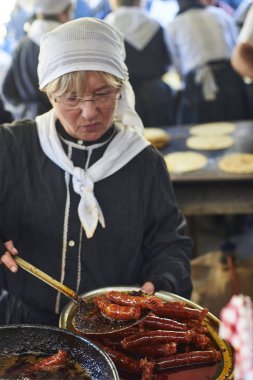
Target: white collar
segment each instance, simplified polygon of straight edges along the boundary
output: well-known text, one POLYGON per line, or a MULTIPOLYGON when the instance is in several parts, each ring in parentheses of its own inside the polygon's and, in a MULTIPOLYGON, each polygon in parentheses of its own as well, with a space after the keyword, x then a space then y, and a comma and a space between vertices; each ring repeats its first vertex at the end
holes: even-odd
POLYGON ((149 142, 131 127, 121 125, 117 126, 119 131, 109 144, 103 156, 96 162, 86 170, 82 168, 74 166, 72 162, 65 153, 55 128, 56 116, 53 109, 48 112, 40 116, 36 117, 37 128, 41 146, 46 156, 62 169, 72 175, 73 187, 75 192, 79 194, 81 198, 78 208, 78 212, 81 223, 85 231, 87 238, 91 238, 94 234, 99 221, 103 228, 105 228, 105 222, 103 213, 93 191, 94 189, 94 183, 99 181, 115 173, 123 167, 134 157, 149 145, 149 142))

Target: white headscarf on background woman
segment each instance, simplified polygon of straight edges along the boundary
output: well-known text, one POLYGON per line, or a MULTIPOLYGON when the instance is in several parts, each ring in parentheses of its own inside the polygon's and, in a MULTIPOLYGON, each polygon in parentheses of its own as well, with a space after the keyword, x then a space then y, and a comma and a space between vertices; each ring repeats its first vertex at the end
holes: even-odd
POLYGON ((32 8, 32 12, 36 15, 36 17, 28 28, 28 37, 36 44, 40 47, 40 42, 42 35, 52 30, 57 27, 62 23, 58 16, 60 15, 68 9, 68 7, 74 6, 73 0, 42 0, 44 1, 38 0, 29 1, 32 8), (46 17, 50 16, 51 18, 46 17))
POLYGON ((116 172, 146 147, 149 143, 142 137, 143 125, 134 108, 134 94, 128 79, 128 71, 124 61, 125 57, 124 39, 121 33, 115 28, 101 20, 93 18, 81 18, 64 24, 43 36, 41 41, 38 70, 40 89, 44 89, 50 82, 67 73, 78 71, 100 71, 109 73, 123 80, 123 84, 115 115, 115 121, 119 122, 119 130, 108 146, 102 158, 86 170, 75 167, 64 151, 56 131, 55 125, 56 117, 53 110, 36 118, 40 142, 44 153, 55 163, 65 171, 72 175, 74 189, 81 197, 78 209, 79 217, 87 237, 90 238, 94 235, 98 222, 105 228, 104 216, 93 191, 95 182, 99 181, 116 172))

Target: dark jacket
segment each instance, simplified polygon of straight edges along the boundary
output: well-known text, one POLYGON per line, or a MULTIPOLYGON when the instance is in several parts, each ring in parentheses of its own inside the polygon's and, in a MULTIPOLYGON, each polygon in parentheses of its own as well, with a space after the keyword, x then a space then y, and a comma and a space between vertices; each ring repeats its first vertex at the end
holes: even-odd
POLYGON ((42 93, 39 89, 39 83, 37 70, 39 50, 39 46, 32 41, 28 36, 25 36, 20 43, 14 53, 12 62, 10 68, 9 68, 3 81, 2 91, 5 98, 13 107, 13 112, 16 119, 34 118, 38 115, 42 114, 51 109, 51 105, 45 93, 42 93))
POLYGON ((9 123, 13 121, 13 117, 11 113, 7 110, 6 111, 5 106, 3 101, 0 97, 0 124, 5 123, 9 123))

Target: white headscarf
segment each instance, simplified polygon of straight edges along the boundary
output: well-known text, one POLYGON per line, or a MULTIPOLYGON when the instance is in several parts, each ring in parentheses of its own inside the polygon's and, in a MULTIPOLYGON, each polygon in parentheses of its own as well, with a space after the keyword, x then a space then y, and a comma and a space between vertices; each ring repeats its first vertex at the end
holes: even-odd
POLYGON ((117 117, 120 127, 118 134, 112 140, 102 158, 86 170, 74 166, 71 160, 66 156, 56 132, 55 123, 55 114, 53 110, 36 118, 40 142, 44 153, 55 163, 65 171, 72 175, 74 189, 81 197, 78 209, 79 217, 87 237, 91 238, 95 232, 98 222, 105 228, 104 216, 93 191, 94 183, 118 171, 149 144, 141 135, 143 128, 142 122, 134 109, 134 96, 132 88, 128 80, 128 71, 124 62, 125 56, 124 42, 122 34, 104 21, 92 18, 81 18, 64 24, 44 35, 41 40, 38 70, 39 80, 41 89, 57 78, 67 73, 78 71, 100 71, 112 74, 125 81, 121 93, 121 98, 118 102, 117 117))
POLYGON ((41 13, 47 15, 55 15, 59 14, 65 10, 69 5, 73 4, 73 0, 33 0, 33 9, 35 13, 41 13))

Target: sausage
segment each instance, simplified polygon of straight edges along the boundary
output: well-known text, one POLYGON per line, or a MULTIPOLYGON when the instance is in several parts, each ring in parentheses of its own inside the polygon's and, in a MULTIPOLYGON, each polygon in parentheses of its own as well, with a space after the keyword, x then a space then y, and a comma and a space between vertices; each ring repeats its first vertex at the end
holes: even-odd
POLYGON ((173 319, 186 320, 196 319, 200 321, 204 319, 208 312, 208 309, 206 308, 199 310, 186 307, 185 306, 173 307, 173 302, 171 303, 167 303, 162 306, 157 306, 152 309, 157 316, 171 318, 173 319))
POLYGON ((142 374, 142 370, 140 366, 140 361, 133 358, 132 357, 125 354, 107 346, 103 345, 100 344, 100 346, 111 358, 114 362, 116 366, 125 371, 130 372, 133 374, 142 374))
POLYGON ((139 318, 141 314, 141 310, 140 307, 134 306, 121 306, 111 303, 104 297, 102 297, 96 296, 93 301, 104 315, 110 318, 120 320, 135 320, 139 318))
POLYGON ((158 306, 162 306, 164 302, 160 299, 156 297, 151 295, 139 296, 129 295, 131 294, 120 292, 115 291, 111 291, 106 294, 106 296, 110 301, 118 304, 119 305, 127 306, 131 305, 133 306, 137 306, 143 309, 153 309, 153 307, 158 306))
POLYGON ((207 351, 195 351, 176 354, 169 356, 165 358, 154 359, 155 363, 155 370, 161 370, 178 367, 195 365, 196 364, 213 363, 221 361, 221 353, 216 350, 209 350, 207 351))
POLYGON ((154 329, 158 330, 159 329, 163 330, 180 331, 187 331, 188 329, 187 324, 183 323, 167 318, 163 318, 153 315, 149 315, 151 316, 147 316, 144 321, 143 319, 142 326, 143 326, 149 329, 154 329))
POLYGON ((194 330, 199 333, 204 334, 208 333, 208 331, 207 327, 202 325, 200 321, 192 320, 193 321, 188 321, 187 324, 188 329, 190 329, 194 330))
POLYGON ((192 338, 192 342, 191 343, 195 344, 193 345, 200 349, 207 349, 205 348, 210 347, 211 341, 209 337, 203 334, 195 332, 195 333, 192 338))
POLYGON ((102 341, 106 346, 107 346, 111 348, 118 349, 116 350, 120 350, 122 349, 121 340, 120 338, 104 337, 103 336, 102 341))
POLYGON ((143 371, 142 374, 141 380, 152 380, 153 378, 153 372, 155 364, 151 361, 150 361, 145 358, 140 360, 140 366, 143 371))
POLYGON ((152 380, 153 376, 153 369, 155 364, 151 361, 147 360, 146 358, 144 359, 137 360, 127 355, 116 350, 110 348, 106 346, 100 346, 111 358, 114 362, 116 366, 117 367, 127 372, 138 375, 141 375, 141 380, 152 380))
MULTIPOLYGON (((116 338, 123 339, 125 337, 136 334, 136 333, 141 332, 140 328, 135 326, 131 326, 133 327, 125 328, 127 329, 117 331, 109 334, 111 338, 116 338)), ((108 336, 108 334, 105 335, 108 336)))
MULTIPOLYGON (((135 353, 139 354, 145 357, 153 357, 151 358, 158 357, 163 357, 171 355, 176 353, 177 351, 177 344, 173 342, 164 344, 157 345, 153 345, 137 346, 133 348, 132 347, 132 352, 135 353)), ((131 348, 130 351, 131 353, 131 348)))
POLYGON ((179 343, 189 343, 192 338, 192 334, 193 334, 191 330, 185 331, 174 331, 154 330, 143 332, 124 338, 121 342, 122 347, 127 350, 130 348, 138 346, 150 344, 155 345, 161 343, 168 343, 172 342, 179 343))
POLYGON ((68 357, 68 353, 64 350, 60 349, 57 353, 51 356, 44 358, 33 364, 32 365, 25 368, 25 373, 39 371, 47 369, 48 370, 49 368, 57 366, 58 367, 65 365, 67 361, 68 357))

